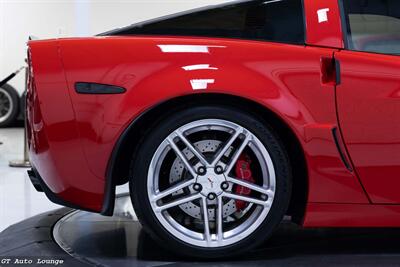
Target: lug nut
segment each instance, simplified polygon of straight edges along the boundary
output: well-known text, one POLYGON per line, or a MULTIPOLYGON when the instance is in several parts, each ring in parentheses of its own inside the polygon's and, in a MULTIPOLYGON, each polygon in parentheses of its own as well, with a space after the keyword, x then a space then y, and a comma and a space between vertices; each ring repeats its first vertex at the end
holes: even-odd
POLYGON ((208 196, 208 199, 211 200, 215 200, 217 198, 216 194, 212 193, 211 192, 208 196))
POLYGON ((193 189, 198 192, 202 191, 202 185, 201 184, 197 184, 197 183, 193 185, 193 189))
POLYGON ((229 189, 229 183, 227 182, 223 182, 221 185, 221 189, 225 191, 229 189))
POLYGON ((201 175, 205 175, 207 171, 205 167, 199 167, 197 171, 198 174, 201 175))
POLYGON ((215 169, 215 173, 220 174, 221 174, 225 171, 224 170, 222 166, 217 166, 215 169))

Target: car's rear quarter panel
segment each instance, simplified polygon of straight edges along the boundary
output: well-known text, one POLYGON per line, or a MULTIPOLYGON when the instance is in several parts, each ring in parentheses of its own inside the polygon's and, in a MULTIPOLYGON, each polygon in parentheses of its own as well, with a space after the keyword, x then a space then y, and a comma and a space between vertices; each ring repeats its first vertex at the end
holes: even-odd
MULTIPOLYGON (((332 85, 323 86, 320 82, 320 56, 332 56, 332 49, 317 48, 261 42, 219 39, 134 37, 104 37, 83 39, 66 39, 59 42, 62 63, 65 69, 67 84, 73 106, 79 139, 91 174, 87 177, 96 182, 104 181, 108 163, 115 144, 124 130, 138 115, 162 102, 181 96, 192 94, 211 93, 227 94, 246 98, 261 104, 279 116, 291 128, 302 144, 307 161, 309 177, 309 194, 308 198, 309 202, 367 203, 368 201, 356 177, 345 168, 341 160, 332 136, 332 128, 337 125, 335 108, 334 89, 332 85), (75 93, 74 86, 75 82, 88 82, 117 85, 127 88, 127 93, 119 95, 84 95, 75 93), (186 46, 203 46, 202 52, 163 52, 159 45, 174 46, 184 50, 186 46), (214 80, 205 90, 193 90, 191 80, 197 79, 214 80), (207 63, 212 69, 187 71, 182 67, 207 63)), ((90 179, 82 175, 77 180, 90 179)))

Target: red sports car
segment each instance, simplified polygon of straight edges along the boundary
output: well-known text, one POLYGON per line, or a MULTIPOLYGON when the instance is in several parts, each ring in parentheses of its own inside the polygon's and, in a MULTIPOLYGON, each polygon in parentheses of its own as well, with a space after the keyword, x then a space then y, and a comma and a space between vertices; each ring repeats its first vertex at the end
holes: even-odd
POLYGON ((27 102, 28 138, 33 169, 29 173, 35 187, 45 192, 50 200, 63 205, 108 215, 113 215, 116 186, 129 183, 133 205, 143 227, 159 242, 177 253, 202 258, 212 258, 242 253, 269 237, 285 215, 304 227, 400 227, 400 0, 263 0, 259 1, 243 1, 186 12, 118 29, 90 38, 59 39, 29 42, 29 74, 27 102))

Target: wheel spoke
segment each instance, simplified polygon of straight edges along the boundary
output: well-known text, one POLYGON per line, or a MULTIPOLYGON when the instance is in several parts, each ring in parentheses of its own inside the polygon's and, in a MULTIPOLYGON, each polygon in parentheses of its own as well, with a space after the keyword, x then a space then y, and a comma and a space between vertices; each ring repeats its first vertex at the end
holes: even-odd
POLYGON ((216 216, 217 226, 217 238, 218 242, 222 242, 223 238, 223 200, 221 195, 219 198, 218 196, 217 218, 216 216))
POLYGON ((203 220, 204 218, 204 234, 205 238, 204 238, 207 243, 209 243, 211 240, 210 230, 209 223, 208 209, 207 204, 207 200, 204 196, 202 199, 202 200, 203 220))
POLYGON ((163 205, 156 208, 156 212, 161 212, 165 210, 170 209, 170 208, 178 206, 182 204, 196 200, 200 198, 200 194, 196 194, 188 196, 185 197, 171 202, 163 205))
POLYGON ((262 206, 267 208, 270 207, 272 201, 271 199, 265 200, 261 200, 250 197, 228 193, 224 193, 223 195, 228 198, 235 199, 235 200, 239 200, 255 204, 262 206))
POLYGON ((189 171, 193 178, 195 178, 197 175, 193 167, 189 162, 182 152, 179 149, 171 137, 168 137, 167 140, 170 146, 175 152, 177 156, 181 159, 185 166, 188 171, 189 171))
POLYGON ((246 137, 239 148, 235 151, 234 155, 231 160, 228 166, 225 171, 225 174, 228 176, 232 169, 235 165, 238 159, 242 153, 249 143, 252 137, 250 134, 247 134, 246 137))
POLYGON ((228 177, 227 180, 229 182, 248 188, 264 195, 268 196, 268 198, 272 198, 274 195, 273 191, 246 181, 231 177, 228 177))
POLYGON ((184 143, 187 147, 197 158, 205 167, 209 167, 211 166, 207 160, 204 157, 201 152, 198 151, 183 134, 180 130, 176 130, 175 133, 184 143))
POLYGON ((243 131, 243 128, 241 127, 239 127, 232 136, 228 142, 219 153, 215 158, 211 164, 213 168, 214 167, 217 165, 217 164, 225 154, 231 146, 233 143, 243 131))
POLYGON ((173 193, 183 189, 195 183, 195 179, 189 179, 191 180, 184 181, 175 185, 170 188, 166 190, 161 192, 155 196, 153 200, 156 201, 157 201, 173 193))

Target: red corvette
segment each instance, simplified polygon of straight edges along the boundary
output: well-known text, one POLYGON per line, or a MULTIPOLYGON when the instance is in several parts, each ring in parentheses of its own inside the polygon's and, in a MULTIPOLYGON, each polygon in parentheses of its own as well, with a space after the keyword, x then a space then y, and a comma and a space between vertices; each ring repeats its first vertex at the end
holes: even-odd
POLYGON ((31 160, 34 167, 28 174, 36 188, 45 192, 49 199, 62 205, 109 215, 113 213, 116 186, 129 182, 133 205, 142 225, 152 236, 175 252, 195 257, 212 258, 245 252, 269 237, 285 215, 305 227, 400 227, 400 0, 264 0, 260 1, 242 1, 178 14, 111 31, 92 38, 59 39, 29 42, 29 64, 30 68, 27 101, 28 134, 31 160))

